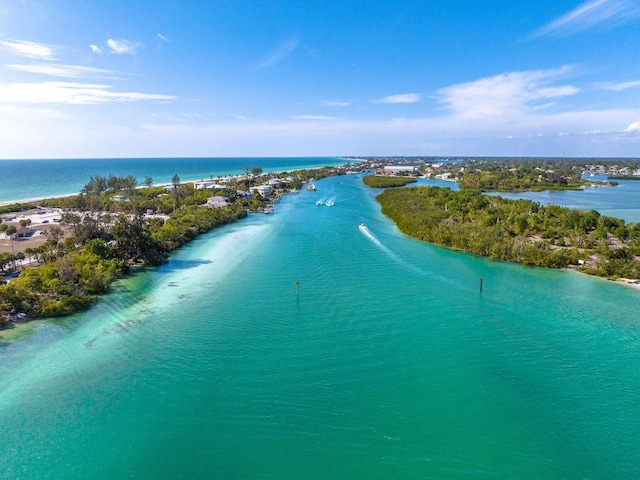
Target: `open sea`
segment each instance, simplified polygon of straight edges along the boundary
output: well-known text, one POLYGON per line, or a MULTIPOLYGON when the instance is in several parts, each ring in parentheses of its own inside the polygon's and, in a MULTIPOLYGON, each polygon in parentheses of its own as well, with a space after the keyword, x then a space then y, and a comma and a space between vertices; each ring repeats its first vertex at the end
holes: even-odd
POLYGON ((313 479, 640 479, 640 291, 585 275, 497 262, 415 241, 401 234, 381 212, 373 190, 363 185, 360 174, 318 180, 317 191, 285 196, 273 215, 256 214, 202 236, 174 253, 166 264, 121 281, 89 311, 66 318, 36 322, 0 341, 0 479, 114 479, 118 478, 313 479), (316 206, 317 199, 336 201, 333 207, 316 206))
POLYGON ((346 159, 326 157, 242 158, 140 158, 35 160, 0 160, 0 203, 10 201, 45 198, 56 196, 77 194, 93 175, 107 176, 111 174, 121 176, 133 175, 140 183, 148 176, 152 177, 154 184, 169 184, 176 173, 182 181, 206 179, 220 176, 244 174, 246 168, 257 166, 262 167, 264 172, 280 172, 326 166, 341 165, 347 163, 346 159))

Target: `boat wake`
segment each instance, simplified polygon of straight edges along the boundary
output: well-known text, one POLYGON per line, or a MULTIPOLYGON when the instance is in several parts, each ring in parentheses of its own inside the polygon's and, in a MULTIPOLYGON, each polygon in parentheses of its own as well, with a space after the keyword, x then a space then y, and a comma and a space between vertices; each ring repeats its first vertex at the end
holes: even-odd
POLYGON ((365 224, 361 223, 358 228, 363 235, 367 238, 377 247, 386 254, 393 260, 397 263, 411 270, 416 273, 424 276, 428 276, 428 273, 412 264, 404 260, 381 242, 373 232, 371 232, 365 224))

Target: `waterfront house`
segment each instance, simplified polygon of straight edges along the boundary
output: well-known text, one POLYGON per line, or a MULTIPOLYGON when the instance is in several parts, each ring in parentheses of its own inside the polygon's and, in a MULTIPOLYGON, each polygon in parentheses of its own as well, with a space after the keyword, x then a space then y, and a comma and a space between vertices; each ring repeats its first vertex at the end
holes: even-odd
POLYGON ((249 188, 251 192, 258 192, 262 197, 266 196, 272 192, 273 190, 272 186, 267 184, 262 184, 264 185, 260 185, 249 188))
POLYGON ((416 171, 418 167, 411 165, 389 165, 384 167, 383 171, 384 169, 385 174, 391 175, 404 172, 408 172, 411 173, 416 171))
POLYGON ((225 185, 220 184, 216 181, 210 180, 203 180, 199 181, 194 181, 193 183, 194 189, 198 190, 201 189, 222 189, 229 188, 225 185))
POLYGON ((207 203, 206 204, 207 206, 217 208, 226 206, 230 205, 230 201, 228 197, 224 196, 214 196, 207 199, 207 203))

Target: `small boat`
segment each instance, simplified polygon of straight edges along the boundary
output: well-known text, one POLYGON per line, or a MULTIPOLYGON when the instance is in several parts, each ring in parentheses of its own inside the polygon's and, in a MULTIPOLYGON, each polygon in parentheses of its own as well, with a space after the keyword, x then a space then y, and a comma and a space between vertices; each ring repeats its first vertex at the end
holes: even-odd
POLYGON ((308 185, 306 189, 308 190, 306 191, 316 191, 316 187, 315 184, 312 184, 308 185))
POLYGON ((333 206, 335 202, 332 200, 327 200, 325 203, 325 205, 329 207, 333 206))
POLYGON ((367 229, 367 228, 365 224, 363 223, 361 223, 358 228, 362 231, 368 230, 367 229))
POLYGON ((323 201, 322 200, 318 200, 316 203, 316 205, 320 206, 323 205, 323 201))

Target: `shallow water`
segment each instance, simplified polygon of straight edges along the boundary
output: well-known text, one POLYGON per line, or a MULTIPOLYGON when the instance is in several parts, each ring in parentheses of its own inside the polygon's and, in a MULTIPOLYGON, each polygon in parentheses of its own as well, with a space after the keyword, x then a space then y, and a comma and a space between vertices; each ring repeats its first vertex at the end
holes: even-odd
POLYGON ((282 158, 160 158, 74 159, 22 160, 0 160, 0 202, 45 198, 56 196, 77 194, 92 176, 98 175, 107 177, 111 174, 121 176, 133 175, 142 183, 146 176, 151 176, 155 184, 168 184, 176 174, 184 181, 214 178, 221 176, 245 174, 246 168, 261 167, 266 172, 279 172, 338 165, 348 163, 344 159, 328 157, 286 157, 282 158))
POLYGON ((392 223, 380 214, 374 191, 364 187, 358 177, 350 175, 317 181, 318 191, 286 196, 273 215, 256 215, 203 236, 177 252, 165 266, 138 273, 84 314, 37 325, 29 335, 0 347, 0 460, 5 478, 433 478, 639 478, 640 472, 640 426, 636 414, 640 405, 640 337, 639 292, 579 274, 500 263, 420 243, 399 233, 392 223), (334 207, 316 206, 318 198, 335 198, 334 207))

